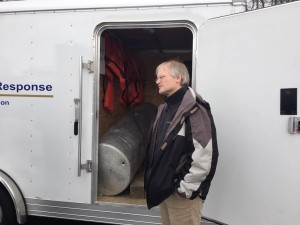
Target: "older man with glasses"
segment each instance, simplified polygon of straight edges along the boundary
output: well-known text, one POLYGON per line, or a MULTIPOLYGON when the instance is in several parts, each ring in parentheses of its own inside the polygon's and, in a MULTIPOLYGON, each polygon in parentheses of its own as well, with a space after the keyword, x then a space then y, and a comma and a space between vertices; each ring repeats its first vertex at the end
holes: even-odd
POLYGON ((188 70, 184 64, 176 60, 170 60, 159 65, 156 70, 156 83, 160 94, 165 96, 165 103, 160 105, 156 116, 150 129, 146 151, 145 187, 146 191, 147 205, 149 209, 155 206, 159 205, 163 225, 199 225, 201 220, 201 210, 209 190, 210 184, 215 172, 218 158, 218 151, 215 127, 208 103, 203 100, 193 89, 188 86, 190 80, 188 70))

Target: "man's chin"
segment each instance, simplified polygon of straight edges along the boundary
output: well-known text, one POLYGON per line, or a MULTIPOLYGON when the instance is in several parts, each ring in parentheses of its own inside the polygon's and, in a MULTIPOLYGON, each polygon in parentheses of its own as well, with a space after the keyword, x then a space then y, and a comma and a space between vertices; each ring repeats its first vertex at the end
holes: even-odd
POLYGON ((166 92, 162 90, 159 90, 159 94, 162 95, 166 95, 166 92))

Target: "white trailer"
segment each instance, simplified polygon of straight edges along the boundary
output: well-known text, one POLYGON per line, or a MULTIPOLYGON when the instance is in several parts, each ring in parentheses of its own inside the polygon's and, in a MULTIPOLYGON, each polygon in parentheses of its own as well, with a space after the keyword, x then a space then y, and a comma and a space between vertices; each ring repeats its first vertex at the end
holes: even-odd
MULTIPOLYGON (((219 165, 204 210, 204 216, 228 224, 236 225, 297 224, 300 218, 300 198, 297 191, 300 184, 298 172, 300 168, 299 135, 288 131, 288 121, 294 122, 294 132, 298 132, 297 89, 300 83, 299 44, 300 2, 242 14, 245 8, 244 2, 234 1, 153 1, 146 3, 139 1, 107 1, 84 1, 25 1, 0 3, 0 144, 0 225, 11 224, 10 219, 16 217, 18 223, 24 224, 28 215, 63 218, 117 224, 160 224, 158 209, 147 210, 144 199, 133 199, 125 192, 115 196, 102 196, 98 191, 98 183, 105 182, 104 178, 98 177, 99 166, 99 139, 125 112, 115 98, 113 112, 109 113, 103 108, 104 44, 102 34, 106 31, 123 41, 136 57, 145 79, 145 101, 158 105, 161 101, 155 88, 154 75, 156 65, 164 60, 178 57, 189 64, 192 77, 192 86, 211 104, 218 132, 220 155, 219 165)), ((114 85, 117 94, 118 83, 114 85)))

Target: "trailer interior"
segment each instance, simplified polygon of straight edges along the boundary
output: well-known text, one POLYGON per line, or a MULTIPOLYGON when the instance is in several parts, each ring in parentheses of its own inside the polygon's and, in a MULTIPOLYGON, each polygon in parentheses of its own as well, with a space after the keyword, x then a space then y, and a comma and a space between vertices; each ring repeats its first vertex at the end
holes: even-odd
MULTIPOLYGON (((190 76, 192 75, 193 41, 194 34, 188 26, 160 26, 155 27, 143 26, 131 28, 111 27, 101 32, 101 47, 100 51, 104 60, 103 65, 107 66, 109 59, 108 53, 117 55, 124 54, 120 51, 126 51, 126 60, 133 60, 137 74, 133 79, 139 81, 133 85, 140 85, 138 91, 134 93, 141 96, 135 103, 131 103, 136 99, 125 101, 121 99, 124 94, 124 87, 121 81, 120 75, 112 73, 110 80, 107 71, 102 68, 100 76, 99 111, 99 142, 101 142, 102 138, 109 130, 113 126, 119 122, 128 112, 141 103, 146 102, 158 106, 163 102, 163 97, 158 94, 158 90, 155 81, 156 77, 155 72, 156 68, 161 62, 172 59, 179 60, 185 64, 189 70, 190 76), (113 42, 111 46, 112 49, 108 49, 107 40, 108 36, 113 42), (116 42, 119 47, 116 47, 116 42), (110 88, 108 82, 110 82, 110 88)), ((111 195, 103 194, 98 191, 98 201, 141 205, 145 205, 145 196, 143 180, 144 168, 144 157, 139 160, 140 165, 130 181, 130 183, 126 189, 120 193, 111 195)), ((98 184, 101 185, 105 178, 98 175, 98 184)), ((127 85, 128 74, 122 75, 125 80, 127 85)), ((133 87, 125 86, 130 91, 133 87)), ((97 149, 100 153, 101 148, 97 149)), ((112 159, 111 163, 115 163, 112 159)), ((143 149, 138 151, 145 151, 143 149)))

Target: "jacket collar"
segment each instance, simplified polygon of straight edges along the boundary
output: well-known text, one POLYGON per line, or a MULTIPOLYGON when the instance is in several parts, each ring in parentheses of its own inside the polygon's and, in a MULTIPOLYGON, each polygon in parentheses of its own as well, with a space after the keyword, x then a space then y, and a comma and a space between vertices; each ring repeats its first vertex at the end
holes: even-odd
MULTIPOLYGON (((196 97, 202 99, 201 96, 196 93, 192 88, 188 87, 188 89, 185 93, 182 100, 180 105, 168 129, 164 141, 170 133, 178 124, 183 123, 185 116, 186 116, 193 113, 198 109, 196 101, 196 97)), ((163 110, 167 105, 166 103, 161 105, 158 109, 157 116, 154 122, 153 128, 154 130, 157 125, 158 118, 160 117, 161 113, 163 110)))
POLYGON ((185 94, 188 89, 188 86, 187 85, 183 85, 182 87, 173 94, 171 96, 167 96, 164 98, 165 102, 169 105, 174 105, 182 101, 183 98, 185 94))

